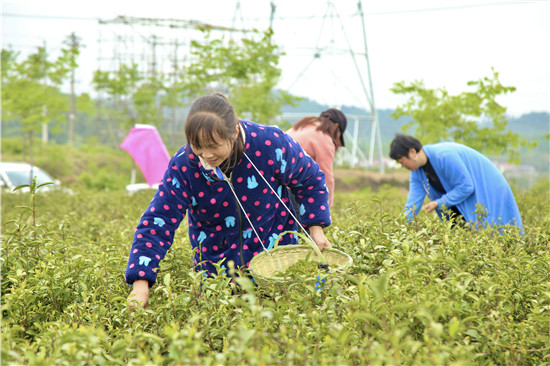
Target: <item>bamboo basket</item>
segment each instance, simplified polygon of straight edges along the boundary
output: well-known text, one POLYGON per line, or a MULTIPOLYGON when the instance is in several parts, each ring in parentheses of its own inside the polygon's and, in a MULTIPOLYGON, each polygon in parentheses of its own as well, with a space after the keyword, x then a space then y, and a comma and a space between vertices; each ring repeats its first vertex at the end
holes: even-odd
MULTIPOLYGON (((310 245, 286 245, 279 246, 269 251, 269 253, 264 251, 252 258, 249 266, 249 270, 258 286, 264 288, 282 288, 285 284, 286 280, 282 277, 275 276, 276 273, 283 272, 298 261, 309 257, 309 260, 321 263, 321 259, 310 245)), ((339 250, 332 248, 325 248, 322 252, 331 271, 330 274, 344 273, 348 270, 352 263, 352 258, 347 254, 339 250)))

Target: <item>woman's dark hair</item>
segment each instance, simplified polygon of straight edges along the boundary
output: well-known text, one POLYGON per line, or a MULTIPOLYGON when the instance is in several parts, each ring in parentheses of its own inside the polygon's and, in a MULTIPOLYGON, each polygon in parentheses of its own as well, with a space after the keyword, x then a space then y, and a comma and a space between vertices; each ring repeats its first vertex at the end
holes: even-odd
POLYGON ((240 131, 236 138, 234 136, 235 129, 239 121, 232 105, 226 97, 220 93, 216 93, 211 95, 201 97, 193 102, 188 112, 185 127, 185 133, 188 143, 197 148, 218 143, 217 138, 233 141, 233 151, 232 156, 220 165, 221 170, 225 172, 232 168, 240 159, 244 151, 244 144, 240 131))
POLYGON ((320 117, 314 117, 312 116, 303 118, 294 124, 293 128, 297 130, 320 121, 320 125, 315 129, 327 134, 331 137, 336 148, 340 146, 344 146, 344 134, 347 124, 346 116, 340 110, 332 108, 321 113, 320 117), (337 132, 340 131, 340 141, 338 141, 337 132))
POLYGON ((397 133, 390 146, 390 158, 397 160, 403 157, 408 157, 410 148, 414 148, 417 153, 423 148, 421 142, 417 139, 411 136, 406 135, 399 133, 397 133))

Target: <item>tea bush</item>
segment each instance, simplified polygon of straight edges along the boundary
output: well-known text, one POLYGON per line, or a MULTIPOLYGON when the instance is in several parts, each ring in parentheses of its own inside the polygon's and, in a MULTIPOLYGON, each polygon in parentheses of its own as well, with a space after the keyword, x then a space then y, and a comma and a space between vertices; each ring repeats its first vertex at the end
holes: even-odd
POLYGON ((129 311, 126 301, 130 290, 123 277, 134 229, 151 196, 151 191, 129 196, 125 192, 81 190, 70 196, 56 191, 25 194, 2 194, 1 268, 2 364, 109 365, 222 365, 245 364, 274 365, 305 364, 311 365, 408 364, 550 365, 550 206, 548 182, 544 182, 529 191, 516 194, 525 226, 524 236, 512 228, 499 235, 492 230, 473 231, 438 220, 434 215, 420 214, 415 222, 408 224, 400 214, 406 195, 397 188, 386 187, 374 193, 369 190, 336 194, 332 225, 326 232, 334 247, 351 255, 354 262, 347 276, 328 277, 321 290, 313 283, 294 281, 278 293, 255 287, 247 277, 205 277, 191 270, 192 256, 185 225, 180 228, 174 244, 163 263, 147 309, 129 311))

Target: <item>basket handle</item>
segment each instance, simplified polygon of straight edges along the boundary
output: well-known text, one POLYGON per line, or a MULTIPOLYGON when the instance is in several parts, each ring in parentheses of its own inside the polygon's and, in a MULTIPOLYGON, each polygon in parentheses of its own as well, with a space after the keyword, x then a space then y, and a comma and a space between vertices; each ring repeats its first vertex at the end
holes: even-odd
POLYGON ((280 233, 275 241, 273 249, 277 248, 278 245, 283 236, 284 235, 288 233, 294 234, 301 238, 305 240, 306 243, 312 247, 312 248, 320 258, 322 264, 327 264, 327 261, 325 257, 320 250, 315 242, 310 237, 296 231, 290 230, 288 230, 280 233))

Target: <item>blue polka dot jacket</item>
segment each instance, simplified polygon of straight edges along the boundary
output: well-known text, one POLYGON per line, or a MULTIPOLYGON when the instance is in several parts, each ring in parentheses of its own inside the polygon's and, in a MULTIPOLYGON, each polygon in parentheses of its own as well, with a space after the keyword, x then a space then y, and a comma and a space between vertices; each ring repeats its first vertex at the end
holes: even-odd
MULTIPOLYGON (((245 152, 234 168, 230 177, 220 176, 219 170, 208 169, 198 156, 194 154, 189 145, 185 145, 172 157, 162 182, 136 228, 125 275, 126 282, 130 284, 139 279, 148 280, 150 287, 155 283, 160 261, 165 257, 174 240, 174 234, 187 213, 189 226, 188 234, 194 253, 194 269, 215 273, 214 263, 222 261, 222 269, 230 260, 238 267, 248 267, 252 258, 266 248, 272 248, 278 235, 285 231, 298 231, 297 224, 279 200, 277 194, 296 217, 295 212, 289 200, 289 188, 294 195, 299 206, 301 224, 305 227, 313 225, 329 226, 331 222, 325 176, 318 166, 291 137, 275 127, 262 125, 247 121, 241 121, 241 129, 245 143, 245 152)), ((298 239, 292 233, 283 235, 279 245, 296 244, 298 239)))

